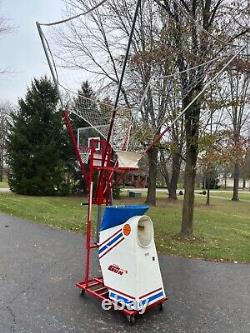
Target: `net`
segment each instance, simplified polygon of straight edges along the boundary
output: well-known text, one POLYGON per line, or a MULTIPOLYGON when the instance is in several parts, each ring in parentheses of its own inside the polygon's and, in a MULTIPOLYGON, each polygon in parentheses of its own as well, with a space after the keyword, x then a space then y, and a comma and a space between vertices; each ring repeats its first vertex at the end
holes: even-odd
MULTIPOLYGON (((123 82, 110 142, 114 150, 143 150, 162 133, 161 140, 167 142, 170 134, 166 130, 172 126, 179 126, 186 112, 193 103, 201 100, 207 87, 218 78, 232 59, 239 56, 242 45, 230 43, 230 35, 219 33, 215 36, 201 27, 200 12, 195 18, 190 16, 186 9, 177 1, 172 1, 169 10, 174 15, 164 15, 158 1, 143 1, 139 12, 134 36, 131 45, 127 67, 123 82), (178 24, 180 17, 183 24, 178 24)), ((104 1, 100 3, 95 0, 83 1, 68 2, 67 12, 71 15, 65 20, 49 24, 39 25, 43 44, 49 60, 51 70, 59 91, 63 107, 69 111, 78 128, 78 146, 82 146, 84 139, 92 127, 97 134, 89 136, 107 139, 111 121, 115 106, 115 95, 120 78, 125 51, 128 44, 132 13, 134 9, 134 1, 122 0, 118 4, 114 1, 104 1), (96 93, 90 96, 78 90, 85 79, 93 86, 96 93)), ((83 152, 84 159, 87 160, 87 153, 83 152)))

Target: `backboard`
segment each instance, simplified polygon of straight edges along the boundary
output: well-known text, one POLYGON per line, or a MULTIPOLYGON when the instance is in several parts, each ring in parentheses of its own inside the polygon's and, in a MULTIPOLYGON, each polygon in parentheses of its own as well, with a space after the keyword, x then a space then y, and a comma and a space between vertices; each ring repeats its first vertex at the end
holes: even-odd
MULTIPOLYGON (((78 128, 77 135, 77 144, 80 149, 85 148, 90 148, 92 139, 99 141, 105 139, 108 129, 107 125, 103 125, 101 126, 97 126, 96 128, 90 127, 78 128)), ((100 142, 96 142, 96 152, 100 151, 100 142)))

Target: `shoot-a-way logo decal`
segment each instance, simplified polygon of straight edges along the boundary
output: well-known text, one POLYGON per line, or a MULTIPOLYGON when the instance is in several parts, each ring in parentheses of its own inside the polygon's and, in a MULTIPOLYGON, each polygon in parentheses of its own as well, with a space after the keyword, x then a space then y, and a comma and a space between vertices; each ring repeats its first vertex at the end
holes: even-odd
POLYGON ((119 275, 128 274, 128 271, 119 267, 118 265, 113 264, 109 266, 108 269, 110 271, 119 275))

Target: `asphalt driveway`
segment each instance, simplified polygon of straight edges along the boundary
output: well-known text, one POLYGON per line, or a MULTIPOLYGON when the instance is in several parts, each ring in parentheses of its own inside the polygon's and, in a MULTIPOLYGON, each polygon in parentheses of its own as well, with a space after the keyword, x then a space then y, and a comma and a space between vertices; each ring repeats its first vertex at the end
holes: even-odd
MULTIPOLYGON (((130 327, 125 319, 120 313, 112 311, 103 311, 99 303, 88 296, 80 297, 79 292, 73 285, 82 277, 84 247, 81 235, 76 233, 51 229, 42 225, 38 225, 5 215, 0 213, 0 333, 41 333, 117 332, 171 332, 187 332, 250 333, 250 265, 238 264, 223 264, 165 256, 160 256, 161 268, 166 289, 170 299, 163 312, 154 310, 139 318, 135 326, 130 327)), ((98 264, 94 257, 94 274, 98 274, 98 264)))

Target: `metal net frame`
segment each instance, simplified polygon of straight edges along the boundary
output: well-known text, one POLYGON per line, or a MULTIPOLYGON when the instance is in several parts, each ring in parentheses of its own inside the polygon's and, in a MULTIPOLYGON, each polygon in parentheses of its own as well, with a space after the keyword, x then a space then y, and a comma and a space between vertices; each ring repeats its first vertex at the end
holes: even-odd
MULTIPOLYGON (((182 17, 185 22, 185 28, 182 32, 185 38, 185 42, 180 54, 190 60, 188 64, 184 62, 182 67, 176 65, 176 58, 169 56, 169 65, 162 70, 162 59, 165 53, 159 55, 154 69, 144 82, 137 71, 135 55, 131 51, 136 23, 136 19, 140 11, 142 21, 149 18, 143 18, 143 10, 146 10, 147 2, 138 0, 136 4, 135 13, 130 32, 122 45, 125 45, 123 61, 116 84, 118 90, 117 94, 108 95, 108 98, 102 98, 109 87, 111 92, 113 85, 109 83, 95 97, 86 97, 79 89, 83 74, 89 71, 77 61, 86 52, 83 37, 90 43, 93 33, 98 33, 98 29, 105 29, 105 20, 112 4, 106 0, 99 2, 93 0, 91 9, 86 2, 83 12, 76 12, 74 16, 57 22, 41 24, 37 23, 38 29, 51 72, 59 94, 62 107, 71 115, 80 119, 84 122, 84 126, 90 126, 96 130, 105 141, 115 150, 125 150, 146 152, 160 140, 169 140, 168 132, 172 126, 182 120, 186 112, 204 93, 209 86, 218 79, 232 61, 239 56, 244 48, 240 45, 234 45, 215 36, 202 28, 199 23, 192 18, 178 1, 174 1, 176 14, 182 17), (195 26, 197 36, 197 53, 192 54, 192 30, 195 26), (204 51, 204 41, 209 44, 210 52, 204 51), (188 105, 183 105, 183 101, 191 95, 188 105), (81 76, 73 80, 76 73, 81 76), (199 87, 198 93, 194 91, 199 87), (127 65, 130 61, 129 69, 127 65), (129 73, 126 77, 125 72, 129 73)), ((170 32, 175 29, 173 18, 162 22, 170 32)), ((163 6, 161 1, 149 0, 159 6, 163 6)), ((82 153, 83 161, 86 165, 87 158, 86 154, 82 153)), ((121 15, 122 9, 115 9, 117 15, 121 15)), ((94 62, 98 63, 100 55, 97 54, 94 62)), ((116 42, 111 32, 110 42, 116 42)), ((109 66, 104 71, 108 74, 109 66)), ((169 47, 170 54, 173 46, 169 47)), ((79 140, 79 136, 77 142, 79 148, 79 140)))
MULTIPOLYGON (((169 124, 179 121, 184 114, 183 101, 199 84, 203 85, 202 92, 219 76, 228 65, 241 51, 241 46, 228 43, 213 36, 199 26, 199 22, 195 22, 180 4, 176 1, 179 15, 183 16, 188 27, 186 45, 182 51, 185 56, 189 56, 190 33, 193 26, 197 27, 197 33, 200 39, 204 38, 209 42, 210 48, 215 48, 210 54, 200 51, 196 59, 191 60, 189 65, 184 66, 181 71, 177 66, 175 73, 170 73, 175 67, 171 64, 176 60, 170 57, 169 62, 171 66, 163 72, 158 64, 146 82, 142 82, 135 73, 135 81, 127 82, 126 76, 120 83, 122 89, 127 89, 130 100, 126 103, 119 93, 118 100, 108 101, 102 98, 102 92, 98 97, 88 98, 79 92, 80 82, 78 77, 73 83, 74 74, 79 71, 81 75, 87 72, 78 65, 76 57, 81 55, 80 50, 71 49, 72 44, 66 47, 66 42, 70 40, 70 36, 77 37, 81 40, 82 36, 78 31, 82 25, 87 29, 84 33, 90 34, 90 29, 95 27, 95 15, 105 15, 109 5, 108 1, 92 2, 94 6, 85 11, 67 19, 47 24, 38 24, 38 28, 53 77, 58 89, 62 106, 70 112, 98 131, 103 138, 109 140, 114 150, 142 150, 159 136, 159 134, 169 128, 169 124), (59 38, 60 34, 65 38, 64 52, 61 52, 62 39, 59 38), (171 114, 173 109, 177 110, 175 119, 171 114), (89 26, 85 24, 89 20, 89 26), (56 44, 55 39, 60 41, 56 44)), ((191 104, 197 99, 194 93, 191 104)), ((133 57, 132 53, 128 51, 128 56, 133 57)), ((167 24, 171 27, 171 19, 167 24)), ((201 49, 201 44, 196 47, 201 49)), ((161 138, 165 137, 165 133, 161 138)))

